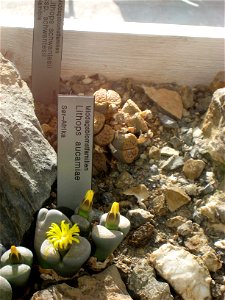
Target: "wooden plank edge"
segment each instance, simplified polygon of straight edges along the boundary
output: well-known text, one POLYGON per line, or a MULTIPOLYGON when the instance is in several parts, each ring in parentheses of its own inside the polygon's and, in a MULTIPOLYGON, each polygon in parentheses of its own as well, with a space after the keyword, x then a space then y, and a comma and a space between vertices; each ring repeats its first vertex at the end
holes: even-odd
MULTIPOLYGON (((208 37, 196 37, 156 35, 147 34, 96 32, 65 30, 61 73, 62 77, 69 77, 74 74, 81 75, 91 75, 95 73, 100 73, 106 76, 110 79, 117 79, 128 77, 141 81, 170 82, 193 85, 198 84, 208 84, 216 73, 224 68, 224 41, 223 37, 212 38, 208 37)), ((32 41, 33 29, 28 28, 1 27, 1 50, 4 55, 13 61, 19 70, 23 78, 27 78, 31 73, 32 41)))
MULTIPOLYGON (((64 20, 64 31, 80 31, 112 33, 125 33, 147 35, 173 36, 196 37, 223 38, 225 37, 224 27, 203 26, 183 25, 171 24, 151 23, 147 23, 129 22, 117 21, 115 25, 115 23, 106 23, 102 24, 102 21, 97 22, 77 20, 66 18, 64 20)), ((22 17, 18 16, 10 20, 7 16, 1 16, 0 27, 28 28, 33 28, 34 22, 33 17, 28 16, 22 17)))

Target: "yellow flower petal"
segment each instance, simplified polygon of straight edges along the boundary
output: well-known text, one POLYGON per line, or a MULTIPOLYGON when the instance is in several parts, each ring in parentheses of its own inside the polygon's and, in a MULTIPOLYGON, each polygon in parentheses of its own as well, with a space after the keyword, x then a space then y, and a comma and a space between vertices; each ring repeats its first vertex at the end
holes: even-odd
POLYGON ((115 217, 116 217, 116 216, 119 212, 119 203, 117 202, 113 202, 110 212, 111 213, 113 213, 115 217))
POLYGON ((70 224, 66 223, 65 224, 65 220, 62 220, 60 226, 53 222, 46 233, 48 239, 53 245, 55 249, 59 249, 58 248, 66 250, 67 249, 69 245, 73 243, 73 241, 79 243, 78 239, 74 237, 79 235, 80 230, 77 224, 74 224, 70 229, 70 224))

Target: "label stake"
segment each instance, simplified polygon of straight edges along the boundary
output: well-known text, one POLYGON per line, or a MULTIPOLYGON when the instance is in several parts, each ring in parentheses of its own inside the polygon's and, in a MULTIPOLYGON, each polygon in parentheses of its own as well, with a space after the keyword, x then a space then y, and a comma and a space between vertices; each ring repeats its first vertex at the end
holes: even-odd
POLYGON ((34 24, 33 39, 32 62, 32 92, 35 99, 47 104, 57 100, 59 85, 61 66, 62 49, 63 31, 64 12, 65 6, 65 0, 35 0, 34 24))
POLYGON ((94 103, 94 97, 76 96, 60 96, 58 98, 58 151, 57 186, 57 205, 74 209, 78 207, 83 199, 88 189, 91 189, 92 171, 93 136, 94 103))

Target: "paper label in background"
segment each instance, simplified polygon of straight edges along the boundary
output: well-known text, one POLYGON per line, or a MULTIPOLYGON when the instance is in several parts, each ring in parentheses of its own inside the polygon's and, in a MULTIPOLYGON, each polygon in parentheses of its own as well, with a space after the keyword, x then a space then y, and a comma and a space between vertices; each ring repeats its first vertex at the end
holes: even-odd
POLYGON ((68 207, 74 210, 79 206, 85 195, 87 190, 91 189, 92 171, 93 136, 94 101, 94 97, 76 96, 58 96, 58 155, 57 178, 57 207, 68 207))
POLYGON ((60 75, 61 69, 62 46, 63 36, 63 24, 64 18, 65 0, 35 0, 34 24, 32 58, 32 92, 35 100, 38 100, 44 103, 56 102, 59 88, 60 75))

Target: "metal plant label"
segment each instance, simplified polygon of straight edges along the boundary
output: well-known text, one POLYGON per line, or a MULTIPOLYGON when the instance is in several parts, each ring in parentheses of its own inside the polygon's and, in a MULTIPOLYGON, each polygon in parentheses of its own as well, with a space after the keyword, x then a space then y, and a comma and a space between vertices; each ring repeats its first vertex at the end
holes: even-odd
POLYGON ((35 0, 34 24, 32 58, 32 92, 35 100, 38 100, 44 103, 50 103, 57 100, 59 85, 61 66, 63 31, 64 12, 65 6, 65 0, 35 0))
POLYGON ((57 205, 67 207, 73 209, 77 208, 83 199, 87 190, 91 189, 92 169, 93 136, 94 103, 94 97, 76 96, 60 96, 58 98, 58 163, 57 186, 58 184, 57 193, 57 205))

